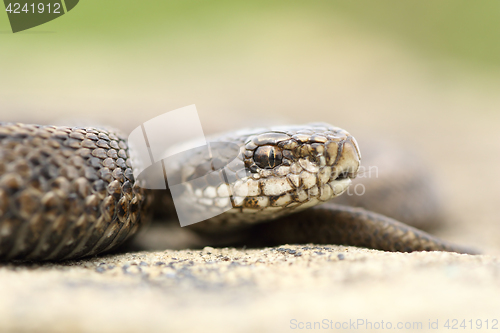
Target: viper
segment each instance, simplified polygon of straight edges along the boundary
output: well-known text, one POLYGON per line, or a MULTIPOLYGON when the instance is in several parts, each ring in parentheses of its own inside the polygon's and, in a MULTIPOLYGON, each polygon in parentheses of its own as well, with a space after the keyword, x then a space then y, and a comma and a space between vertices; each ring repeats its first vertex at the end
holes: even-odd
POLYGON ((324 123, 242 130, 210 137, 210 147, 200 147, 182 152, 162 162, 169 189, 152 190, 143 176, 137 172, 136 152, 130 148, 125 137, 113 130, 103 128, 30 125, 17 123, 0 123, 0 260, 63 260, 95 255, 115 248, 135 234, 142 225, 146 224, 153 212, 167 213, 161 220, 176 218, 189 222, 189 228, 209 241, 226 238, 239 244, 257 246, 284 243, 314 243, 350 245, 390 251, 450 251, 473 254, 472 249, 452 244, 389 217, 362 208, 336 204, 334 198, 345 192, 359 172, 361 155, 357 142, 347 131, 324 123))

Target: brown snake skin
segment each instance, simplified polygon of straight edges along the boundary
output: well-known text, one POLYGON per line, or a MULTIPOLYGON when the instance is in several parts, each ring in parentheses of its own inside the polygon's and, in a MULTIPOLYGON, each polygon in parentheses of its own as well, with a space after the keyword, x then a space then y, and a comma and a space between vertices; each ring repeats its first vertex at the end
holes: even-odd
MULTIPOLYGON (((134 180, 131 161, 125 139, 112 131, 94 128, 63 127, 0 123, 0 260, 60 260, 93 255, 112 249, 134 234, 147 219, 145 215, 152 203, 152 196, 134 180)), ((386 217, 360 209, 327 203, 274 221, 257 224, 242 234, 243 244, 304 243, 332 243, 367 247, 390 251, 451 251, 471 253, 471 250, 449 244, 435 237, 386 217)))
POLYGON ((99 253, 116 246, 134 234, 144 219, 142 215, 146 201, 144 190, 134 182, 128 154, 126 142, 111 132, 91 128, 45 127, 30 125, 17 124, 0 126, 0 259, 51 260, 73 258, 99 253))
POLYGON ((283 218, 256 226, 245 242, 254 246, 304 243, 327 244, 346 244, 354 246, 378 249, 386 251, 399 252, 428 251, 444 251, 464 253, 476 253, 473 249, 462 247, 449 243, 427 233, 382 215, 364 209, 329 203, 295 214, 293 219, 283 218))

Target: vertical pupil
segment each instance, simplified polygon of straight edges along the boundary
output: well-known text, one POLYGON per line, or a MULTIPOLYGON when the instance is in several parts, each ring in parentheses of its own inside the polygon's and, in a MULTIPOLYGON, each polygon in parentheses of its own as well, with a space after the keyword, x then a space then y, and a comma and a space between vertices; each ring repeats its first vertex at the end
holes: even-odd
POLYGON ((275 150, 273 149, 272 148, 269 152, 268 156, 269 160, 269 162, 268 163, 271 168, 274 168, 275 164, 275 150))

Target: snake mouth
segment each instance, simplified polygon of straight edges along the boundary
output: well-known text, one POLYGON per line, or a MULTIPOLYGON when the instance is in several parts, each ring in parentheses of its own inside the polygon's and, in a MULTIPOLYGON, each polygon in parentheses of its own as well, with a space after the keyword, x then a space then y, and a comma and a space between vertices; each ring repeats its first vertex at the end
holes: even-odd
POLYGON ((340 181, 348 179, 351 180, 355 178, 356 176, 357 175, 353 172, 352 172, 345 171, 341 173, 333 180, 336 181, 340 181))
POLYGON ((352 182, 352 179, 356 177, 355 176, 348 172, 342 172, 335 178, 329 182, 329 184, 333 191, 333 195, 334 197, 339 195, 345 192, 352 182))

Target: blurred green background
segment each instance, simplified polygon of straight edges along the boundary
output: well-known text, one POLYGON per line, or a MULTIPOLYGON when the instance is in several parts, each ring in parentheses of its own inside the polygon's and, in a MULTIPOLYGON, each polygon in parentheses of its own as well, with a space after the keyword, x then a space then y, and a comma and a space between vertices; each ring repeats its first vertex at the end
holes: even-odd
POLYGON ((293 113, 321 99, 326 105, 342 110, 349 100, 340 103, 337 95, 367 98, 380 93, 362 89, 388 81, 397 85, 407 75, 410 82, 415 74, 440 87, 456 80, 481 82, 497 78, 500 66, 500 2, 492 0, 474 2, 462 0, 422 1, 295 1, 213 1, 177 0, 173 1, 83 0, 68 14, 38 27, 15 34, 11 33, 6 13, 0 15, 0 71, 3 78, 0 95, 4 106, 16 110, 15 118, 31 119, 41 111, 52 121, 64 115, 79 116, 84 111, 106 121, 113 121, 114 116, 103 116, 122 106, 125 114, 146 106, 154 114, 185 105, 195 103, 219 110, 240 106, 243 113, 251 110, 242 106, 260 99, 253 109, 267 108, 279 113, 273 102, 284 97, 297 97, 298 101, 277 103, 278 107, 293 113), (329 100, 319 93, 331 81, 333 98, 329 100), (220 100, 212 105, 208 97, 220 100))
POLYGON ((487 96, 477 96, 485 105, 474 109, 487 114, 497 109, 496 102, 489 101, 498 87, 500 60, 500 2, 492 0, 473 2, 463 0, 423 1, 295 1, 219 1, 177 0, 173 1, 83 0, 72 11, 53 21, 16 34, 11 33, 6 13, 0 16, 1 47, 0 60, 2 119, 48 123, 77 119, 110 123, 127 129, 158 114, 193 103, 197 104, 206 126, 216 129, 242 123, 261 122, 263 116, 272 124, 287 116, 290 122, 302 122, 310 119, 346 123, 348 127, 360 125, 358 119, 377 112, 378 118, 412 124, 423 110, 460 113, 471 111, 470 107, 455 99, 457 94, 463 98, 463 91, 490 92, 487 96), (224 118, 226 124, 214 123, 213 118, 224 118))
MULTIPOLYGON (((332 28, 331 21, 339 16, 362 28, 386 35, 417 49, 431 57, 450 57, 474 66, 497 69, 500 65, 500 3, 494 0, 468 1, 464 0, 418 1, 397 1, 393 0, 367 1, 295 1, 207 1, 179 0, 173 1, 81 0, 76 11, 65 17, 28 31, 32 32, 53 31, 67 36, 66 42, 81 43, 83 38, 88 43, 112 43, 116 45, 134 42, 138 38, 155 38, 160 35, 164 42, 175 44, 186 39, 195 40, 205 37, 216 38, 218 43, 234 41, 258 33, 272 32, 274 27, 268 25, 274 16, 283 29, 287 25, 318 24, 327 29, 332 28)), ((0 22, 0 30, 6 32, 11 30, 5 13, 0 22)), ((20 41, 3 39, 2 44, 10 49, 20 41)))

